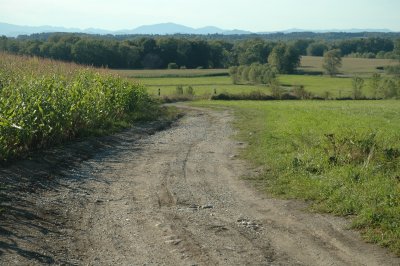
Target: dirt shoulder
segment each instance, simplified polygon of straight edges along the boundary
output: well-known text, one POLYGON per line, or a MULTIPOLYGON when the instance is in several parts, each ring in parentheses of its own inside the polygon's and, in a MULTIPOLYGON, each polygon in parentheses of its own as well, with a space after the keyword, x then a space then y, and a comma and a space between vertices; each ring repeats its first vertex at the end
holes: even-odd
POLYGON ((233 117, 229 110, 216 111, 191 108, 186 110, 187 115, 166 130, 158 131, 156 127, 135 128, 114 136, 94 141, 71 144, 70 148, 57 149, 32 160, 22 162, 0 170, 0 178, 6 183, 16 184, 18 193, 2 195, 8 199, 4 203, 7 210, 0 220, 0 265, 36 265, 51 264, 74 265, 400 265, 400 260, 383 249, 363 242, 358 234, 346 229, 349 223, 343 219, 326 215, 314 214, 304 211, 305 205, 299 202, 271 199, 256 191, 239 178, 252 172, 245 163, 236 157, 243 144, 233 140, 234 132, 230 125, 233 117))

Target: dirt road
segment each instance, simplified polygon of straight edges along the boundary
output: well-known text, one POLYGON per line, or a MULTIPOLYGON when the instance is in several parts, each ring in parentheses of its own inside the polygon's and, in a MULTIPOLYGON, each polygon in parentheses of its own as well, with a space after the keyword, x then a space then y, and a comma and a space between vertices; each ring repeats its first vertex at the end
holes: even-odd
MULTIPOLYGON (((233 117, 229 110, 213 111, 202 109, 187 109, 185 116, 168 129, 150 134, 133 130, 119 134, 104 142, 93 152, 80 154, 83 158, 51 174, 45 170, 36 174, 50 176, 51 181, 47 182, 33 193, 28 192, 21 193, 8 204, 16 209, 2 218, 0 236, 0 265, 34 265, 51 264, 74 265, 400 265, 400 260, 381 248, 363 242, 357 233, 347 230, 348 222, 343 219, 326 215, 312 214, 305 210, 306 206, 302 202, 271 199, 256 191, 239 177, 251 173, 247 164, 236 157, 244 144, 233 140, 234 132, 230 125, 233 117)), ((15 167, 1 172, 3 176, 15 167)), ((57 162, 48 162, 47 169, 57 162)), ((24 163, 21 167, 32 167, 24 163)))

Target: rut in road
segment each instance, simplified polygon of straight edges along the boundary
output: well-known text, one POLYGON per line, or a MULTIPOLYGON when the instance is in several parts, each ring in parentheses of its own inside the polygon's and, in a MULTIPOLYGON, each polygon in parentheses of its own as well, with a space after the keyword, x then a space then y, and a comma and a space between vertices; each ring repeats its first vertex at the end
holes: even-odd
POLYGON ((185 107, 187 114, 172 127, 136 141, 122 138, 118 144, 86 161, 74 170, 74 175, 88 175, 85 181, 69 183, 52 196, 64 204, 65 227, 63 240, 53 244, 63 255, 53 263, 87 265, 400 265, 400 260, 379 247, 364 243, 357 233, 346 229, 349 223, 343 219, 326 215, 308 213, 303 202, 271 199, 256 191, 240 178, 250 172, 248 165, 236 157, 243 145, 233 139, 235 133, 230 124, 233 118, 232 112, 228 110, 214 111, 185 107))

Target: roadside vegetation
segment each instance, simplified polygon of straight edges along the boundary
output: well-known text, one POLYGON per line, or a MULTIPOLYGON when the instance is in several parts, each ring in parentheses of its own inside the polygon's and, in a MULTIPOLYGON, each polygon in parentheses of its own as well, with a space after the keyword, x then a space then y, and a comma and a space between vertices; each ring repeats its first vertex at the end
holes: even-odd
POLYGON ((119 128, 128 126, 132 121, 139 119, 148 119, 157 115, 158 107, 148 95, 144 87, 122 79, 101 70, 36 58, 0 54, 0 161, 6 161, 15 157, 25 155, 29 150, 46 147, 78 137, 93 134, 99 134, 112 131, 119 128))
POLYGON ((272 101, 266 102, 242 101, 230 102, 215 101, 194 103, 197 105, 234 108, 237 118, 235 125, 240 131, 238 138, 250 143, 242 156, 265 170, 263 174, 255 179, 261 181, 261 188, 275 195, 287 198, 297 198, 309 200, 313 210, 331 213, 337 215, 352 217, 352 226, 360 230, 367 240, 388 247, 400 256, 400 105, 398 101, 272 101))

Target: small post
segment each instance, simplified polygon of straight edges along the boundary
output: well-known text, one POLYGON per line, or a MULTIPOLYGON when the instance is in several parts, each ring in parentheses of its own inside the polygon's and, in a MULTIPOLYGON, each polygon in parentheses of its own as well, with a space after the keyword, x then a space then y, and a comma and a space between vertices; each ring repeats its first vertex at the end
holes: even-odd
POLYGON ((214 89, 214 93, 216 96, 217 92, 216 88, 214 88, 214 89))
POLYGON ((161 95, 161 91, 159 87, 158 89, 158 96, 160 96, 161 95))

